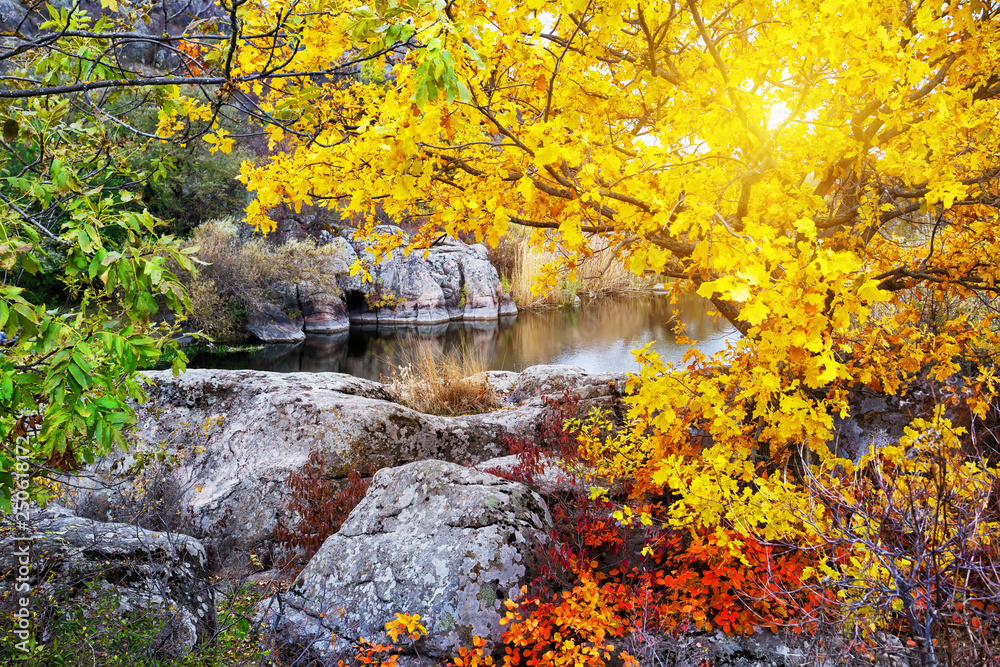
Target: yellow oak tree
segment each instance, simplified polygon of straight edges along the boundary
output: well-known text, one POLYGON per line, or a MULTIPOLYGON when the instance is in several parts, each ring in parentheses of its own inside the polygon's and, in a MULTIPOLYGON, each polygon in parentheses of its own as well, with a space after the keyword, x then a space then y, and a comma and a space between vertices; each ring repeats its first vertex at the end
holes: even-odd
MULTIPOLYGON (((602 448, 620 471, 643 470, 651 487, 669 486, 689 497, 688 507, 701 521, 716 521, 755 478, 757 513, 773 516, 760 475, 787 463, 828 456, 834 414, 846 415, 851 386, 902 395, 917 376, 944 383, 964 368, 970 409, 982 417, 994 395, 995 314, 1000 246, 994 232, 1000 200, 1000 97, 998 4, 984 1, 936 3, 887 0, 600 1, 574 0, 355 3, 318 1, 261 4, 249 11, 247 25, 284 10, 300 29, 283 52, 307 68, 371 56, 353 77, 284 79, 268 90, 255 83, 263 110, 294 119, 270 132, 272 145, 285 148, 279 159, 244 168, 243 179, 259 196, 249 209, 250 221, 268 230, 268 209, 281 204, 334 206, 368 220, 362 233, 373 233, 375 209, 423 221, 410 246, 417 249, 443 233, 466 233, 494 244, 513 224, 533 228, 536 243, 562 248, 562 270, 572 271, 597 235, 614 243, 632 271, 672 277, 675 290, 697 290, 744 335, 717 359, 692 358, 685 369, 668 369, 649 351, 633 406, 635 429, 602 448), (716 445, 703 456, 693 456, 692 428, 707 434, 716 445)), ((262 67, 258 53, 273 57, 275 35, 265 35, 236 58, 246 72, 262 67)))
MULTIPOLYGON (((536 244, 561 248, 562 263, 538 278, 550 281, 591 253, 594 236, 612 244, 632 271, 669 277, 674 288, 707 296, 744 337, 713 360, 693 354, 683 368, 668 368, 649 350, 632 405, 633 428, 591 448, 620 472, 640 472, 640 489, 674 488, 688 500, 675 505, 678 520, 714 521, 733 514, 732 494, 751 494, 756 514, 780 525, 766 498, 787 475, 829 456, 835 415, 847 415, 852 387, 903 395, 915 379, 931 378, 979 417, 994 407, 998 244, 993 229, 1000 203, 998 11, 995 0, 930 3, 879 0, 607 1, 586 0, 458 1, 248 0, 224 5, 227 17, 162 40, 183 55, 181 68, 162 76, 151 76, 59 56, 52 44, 104 46, 103 55, 139 36, 95 31, 60 14, 51 21, 52 38, 21 38, 9 59, 37 51, 68 65, 58 77, 29 72, 0 91, 0 100, 80 94, 124 86, 159 88, 157 138, 202 139, 227 152, 234 140, 215 120, 232 104, 265 122, 276 158, 243 168, 243 180, 257 193, 247 218, 268 231, 268 211, 279 205, 324 204, 365 221, 359 233, 374 235, 376 210, 421 223, 409 249, 419 249, 443 234, 468 234, 494 244, 514 225, 532 228, 536 244), (214 95, 184 98, 176 83, 214 88, 214 95), (705 454, 694 443, 715 443, 705 454)), ((391 236, 381 246, 392 250, 401 240, 391 236)))

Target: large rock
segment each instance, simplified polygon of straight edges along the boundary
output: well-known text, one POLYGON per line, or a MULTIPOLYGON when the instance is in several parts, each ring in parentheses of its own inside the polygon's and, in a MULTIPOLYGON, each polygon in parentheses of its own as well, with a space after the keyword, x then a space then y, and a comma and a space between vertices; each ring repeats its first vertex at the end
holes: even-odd
POLYGON ((308 333, 325 334, 339 333, 348 330, 350 326, 348 312, 341 293, 331 293, 317 288, 309 283, 303 282, 298 285, 298 297, 304 323, 304 331, 308 333))
POLYGON ((329 537, 284 597, 282 605, 269 604, 266 624, 274 629, 279 640, 299 647, 310 645, 323 658, 333 659, 351 654, 351 642, 361 637, 374 641, 385 641, 384 624, 398 613, 419 614, 429 633, 419 644, 421 654, 436 657, 456 656, 458 647, 470 645, 473 634, 498 644, 505 599, 517 597, 539 543, 545 540, 551 521, 545 501, 522 485, 450 463, 431 460, 378 471, 364 500, 355 508, 338 533, 329 537))
MULTIPOLYGON (((461 281, 458 291, 458 301, 453 305, 461 311, 462 320, 490 320, 499 318, 502 303, 508 309, 510 304, 504 301, 497 271, 487 260, 487 249, 482 244, 474 244, 454 259, 459 264, 461 281)), ((443 280, 449 278, 442 271, 441 275, 443 280)))
POLYGON ((584 414, 595 408, 611 412, 617 417, 622 417, 625 407, 621 399, 626 394, 628 379, 627 373, 591 373, 579 366, 565 365, 537 365, 527 368, 519 374, 512 388, 509 399, 517 404, 534 404, 544 397, 556 398, 566 395, 571 395, 579 400, 579 410, 584 414))
MULTIPOLYGON (((40 21, 34 20, 28 18, 28 8, 16 0, 0 0, 0 31, 7 32, 12 32, 20 26, 30 33, 40 21)), ((0 42, 0 47, 8 47, 13 44, 13 40, 8 39, 0 42)))
POLYGON ((837 632, 836 627, 831 624, 819 627, 815 633, 801 632, 797 634, 787 630, 772 631, 758 627, 755 633, 747 636, 729 635, 718 629, 709 632, 687 631, 669 633, 647 632, 633 635, 617 646, 631 652, 641 665, 671 665, 675 667, 792 667, 843 667, 847 665, 864 665, 874 667, 908 667, 919 662, 908 660, 908 654, 916 658, 915 651, 909 650, 897 636, 873 632, 867 638, 864 654, 837 632))
MULTIPOLYGON (((504 293, 496 269, 488 262, 486 247, 480 244, 469 245, 453 239, 447 239, 423 251, 415 251, 405 258, 400 253, 375 264, 364 241, 354 241, 352 246, 357 254, 367 265, 372 276, 372 283, 362 282, 358 276, 342 276, 339 283, 348 295, 348 304, 352 322, 385 325, 426 325, 456 320, 495 320, 502 316, 516 316, 517 310, 512 299, 504 293)), ((376 231, 387 234, 398 233, 398 228, 381 225, 376 231)))
MULTIPOLYGON (((95 522, 76 516, 64 509, 53 506, 45 510, 33 509, 26 533, 14 532, 9 521, 0 524, 0 576, 6 590, 12 590, 21 565, 30 563, 25 582, 30 592, 31 606, 41 619, 47 616, 43 608, 80 611, 86 615, 99 612, 95 605, 103 598, 115 606, 117 615, 134 612, 147 618, 150 613, 161 626, 151 650, 165 656, 184 655, 197 644, 212 639, 217 623, 214 591, 206 571, 206 552, 198 541, 188 536, 150 531, 129 524, 95 522), (30 557, 22 553, 29 543, 30 557)), ((93 623, 103 622, 95 616, 93 623)))
MULTIPOLYGON (((346 478, 352 470, 367 474, 371 468, 391 467, 426 459, 439 459, 469 465, 509 454, 506 437, 537 439, 546 410, 542 385, 523 388, 521 405, 486 413, 453 417, 422 414, 395 402, 385 385, 338 373, 280 373, 194 369, 175 377, 168 371, 149 372, 151 402, 138 408, 137 446, 149 448, 162 443, 177 463, 158 477, 171 487, 164 492, 188 522, 184 530, 201 539, 224 559, 228 553, 256 548, 273 549, 277 520, 294 521, 287 507, 291 492, 285 481, 289 473, 304 468, 312 451, 324 453, 330 479, 346 478)), ((93 468, 97 481, 79 481, 93 488, 74 493, 74 508, 88 517, 129 519, 132 515, 115 515, 113 510, 132 501, 122 497, 133 457, 106 459, 93 468)), ((579 412, 621 404, 622 376, 584 373, 573 370, 567 375, 574 377, 584 398, 578 405, 579 412)), ((499 373, 495 380, 506 387, 519 384, 511 375, 499 373)), ((570 385, 559 383, 559 394, 570 385)), ((557 367, 549 367, 549 374, 558 374, 557 367)))
MULTIPOLYGON (((119 48, 114 52, 105 52, 105 62, 117 65, 121 59, 148 64, 155 61, 160 53, 174 53, 173 49, 164 49, 157 38, 165 34, 176 35, 184 34, 192 19, 216 17, 222 16, 222 8, 211 0, 165 0, 157 6, 163 9, 147 12, 143 21, 135 21, 130 32, 134 35, 145 36, 116 41, 119 48)), ((41 35, 53 36, 59 33, 57 28, 38 29, 51 18, 45 7, 49 3, 57 10, 73 11, 79 14, 85 12, 92 18, 123 15, 116 7, 113 11, 98 0, 52 0, 46 4, 24 0, 0 0, 0 50, 4 51, 19 46, 41 35)), ((0 70, 5 65, 6 61, 0 61, 0 70)), ((175 55, 174 60, 180 62, 175 55)))
MULTIPOLYGON (((295 342, 304 338, 305 333, 333 333, 345 330, 351 323, 398 326, 434 326, 456 320, 496 320, 502 317, 516 316, 517 308, 510 296, 504 293, 497 271, 488 261, 486 248, 480 244, 469 245, 450 238, 424 251, 414 251, 405 257, 400 251, 376 263, 365 240, 353 240, 349 235, 335 237, 329 244, 334 247, 328 256, 325 273, 336 278, 337 288, 324 290, 308 283, 300 283, 296 294, 293 286, 274 286, 276 297, 273 302, 256 306, 248 315, 247 330, 263 342, 295 342), (360 257, 372 279, 366 282, 360 273, 351 276, 350 269, 360 257)), ((397 227, 377 226, 376 231, 385 234, 402 233, 397 227)))
POLYGON ((534 462, 533 469, 525 470, 524 460, 519 455, 510 455, 481 462, 475 466, 477 470, 508 479, 515 479, 522 482, 545 498, 558 494, 566 494, 587 495, 591 486, 599 485, 602 481, 594 480, 595 472, 591 469, 577 469, 556 457, 549 455, 540 456, 538 461, 534 462))
POLYGON ((295 285, 274 284, 269 289, 273 296, 273 302, 258 304, 251 308, 247 315, 247 330, 264 343, 285 343, 298 342, 306 339, 303 330, 304 321, 295 285))
POLYGON ((445 323, 452 319, 447 308, 447 301, 439 283, 431 273, 431 265, 416 253, 412 256, 382 263, 375 279, 374 289, 378 290, 371 302, 375 306, 376 322, 382 325, 429 325, 445 323))

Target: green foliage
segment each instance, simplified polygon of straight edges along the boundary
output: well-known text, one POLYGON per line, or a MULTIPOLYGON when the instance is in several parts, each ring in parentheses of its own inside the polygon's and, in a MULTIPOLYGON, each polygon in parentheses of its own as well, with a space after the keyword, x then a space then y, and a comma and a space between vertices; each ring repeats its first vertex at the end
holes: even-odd
POLYGON ((200 224, 209 220, 240 215, 248 200, 246 189, 237 179, 242 161, 251 158, 247 149, 238 148, 227 154, 220 152, 211 153, 205 142, 195 142, 183 148, 174 144, 160 144, 153 146, 137 166, 147 171, 159 163, 170 165, 159 178, 153 177, 145 183, 142 191, 144 203, 154 215, 170 221, 170 232, 179 235, 187 235, 200 224))
MULTIPOLYGON (((188 296, 173 271, 193 269, 192 262, 173 237, 161 235, 163 223, 141 207, 128 187, 142 177, 128 166, 131 157, 146 148, 145 139, 119 136, 87 100, 71 95, 0 102, 5 141, 0 147, 0 327, 7 340, 0 355, 0 509, 10 510, 15 462, 26 466, 30 497, 42 497, 38 481, 55 470, 70 472, 116 446, 125 448, 122 428, 135 419, 129 401, 145 399, 145 391, 134 373, 173 346, 169 326, 157 322, 167 312, 182 314, 189 306, 188 296)), ((7 72, 11 75, 45 72, 47 81, 54 85, 78 78, 81 61, 53 49, 7 72)), ((70 16, 62 9, 57 23, 75 30, 107 27, 104 19, 93 24, 81 11, 70 16)), ((64 46, 81 54, 101 46, 72 38, 64 46)), ((128 100, 119 92, 110 92, 104 100, 111 108, 128 100)), ((186 360, 181 353, 174 358, 174 369, 182 369, 186 360)))
POLYGON ((573 306, 576 302, 578 292, 582 286, 582 282, 578 280, 564 280, 559 283, 559 304, 565 306, 573 306))
POLYGON ((29 641, 30 652, 26 654, 14 645, 19 641, 9 628, 9 613, 0 624, 0 664, 20 665, 24 667, 73 667, 90 664, 136 667, 215 667, 258 664, 268 655, 258 635, 254 607, 271 591, 253 584, 229 586, 217 601, 218 631, 210 641, 195 647, 188 655, 172 658, 164 650, 163 642, 169 611, 152 604, 149 608, 125 611, 119 595, 107 586, 91 582, 81 600, 72 604, 65 601, 53 604, 45 618, 35 618, 35 637, 29 641), (49 640, 40 640, 43 633, 49 640))
POLYGON ((89 582, 81 599, 71 604, 64 601, 55 603, 42 622, 50 641, 41 641, 38 632, 29 640, 30 651, 26 654, 15 645, 20 640, 6 628, 0 639, 0 662, 28 667, 58 667, 84 664, 95 656, 100 656, 103 665, 133 665, 143 667, 164 664, 154 656, 157 639, 166 624, 166 610, 152 604, 148 609, 122 611, 122 601, 112 590, 94 582, 89 582))

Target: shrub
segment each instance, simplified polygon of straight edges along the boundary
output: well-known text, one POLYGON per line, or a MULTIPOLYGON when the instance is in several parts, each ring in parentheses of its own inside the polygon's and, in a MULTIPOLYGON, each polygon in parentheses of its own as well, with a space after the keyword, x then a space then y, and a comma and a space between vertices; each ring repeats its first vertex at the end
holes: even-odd
MULTIPOLYGON (((596 667, 637 664, 636 654, 644 652, 650 637, 662 637, 685 630, 709 631, 717 627, 729 634, 752 634, 755 627, 809 631, 816 629, 816 610, 827 602, 823 593, 803 585, 802 573, 816 567, 817 554, 785 545, 768 544, 730 528, 691 528, 688 532, 669 529, 661 522, 669 507, 664 500, 636 506, 621 505, 621 495, 590 496, 556 495, 548 498, 554 523, 547 544, 539 546, 532 578, 518 602, 507 601, 504 640, 504 665, 569 665, 596 667)), ((567 474, 590 458, 582 435, 589 422, 577 420, 578 399, 567 392, 561 399, 551 400, 537 440, 508 438, 506 443, 520 463, 509 471, 487 471, 528 484, 554 457, 567 474)), ((628 480, 617 480, 622 494, 631 492, 628 480)))
POLYGON ((192 302, 191 320, 193 325, 216 339, 227 340, 238 338, 248 310, 275 298, 273 287, 278 283, 296 283, 305 281, 330 294, 340 294, 334 275, 326 269, 335 246, 317 246, 313 241, 292 241, 279 245, 268 244, 262 237, 249 235, 244 240, 238 230, 237 223, 231 220, 215 220, 195 228, 189 247, 196 257, 205 264, 189 282, 188 287, 192 302))
POLYGON ((438 354, 428 344, 412 346, 400 365, 392 365, 390 383, 400 402, 423 413, 446 415, 458 415, 484 412, 499 407, 499 399, 485 372, 486 363, 481 353, 464 348, 457 352, 438 354))
MULTIPOLYGON (((145 207, 154 215, 168 222, 170 234, 186 237, 200 224, 214 219, 241 215, 251 198, 238 176, 243 162, 251 162, 268 153, 266 143, 257 137, 261 128, 246 114, 234 109, 218 117, 218 126, 237 137, 231 152, 225 153, 203 139, 200 133, 208 129, 206 121, 195 120, 191 123, 189 140, 182 142, 151 141, 140 144, 141 149, 128 154, 128 167, 144 177, 126 186, 141 193, 140 209, 145 207)), ((129 102, 122 107, 126 112, 123 119, 132 127, 146 133, 156 133, 160 117, 154 98, 126 95, 129 102)), ((196 86, 180 86, 181 94, 207 104, 216 103, 217 99, 196 86)), ((134 136, 122 127, 111 125, 109 131, 119 142, 132 141, 134 136)))
POLYGON ((280 516, 274 532, 275 538, 285 549, 301 554, 305 562, 312 557, 327 538, 339 529, 352 510, 364 497, 371 479, 362 479, 357 471, 350 470, 346 482, 331 478, 326 454, 318 451, 311 451, 306 466, 299 470, 290 471, 285 481, 291 492, 288 508, 299 518, 295 526, 289 526, 280 516))
POLYGON ((27 667, 68 667, 91 663, 98 658, 102 665, 154 666, 165 659, 162 640, 169 632, 169 610, 152 601, 143 608, 122 599, 112 588, 97 582, 84 583, 85 592, 72 602, 50 598, 44 601, 33 600, 33 607, 44 606, 33 618, 33 636, 29 641, 30 651, 26 653, 14 644, 19 641, 9 627, 10 612, 5 609, 3 623, 0 627, 0 663, 23 665, 27 667))

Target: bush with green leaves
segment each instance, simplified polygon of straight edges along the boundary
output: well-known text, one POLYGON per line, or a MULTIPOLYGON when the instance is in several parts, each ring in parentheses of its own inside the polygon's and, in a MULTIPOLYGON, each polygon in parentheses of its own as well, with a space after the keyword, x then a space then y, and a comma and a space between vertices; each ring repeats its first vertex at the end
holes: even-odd
POLYGON ((6 613, 0 623, 0 663, 28 667, 72 667, 95 664, 111 667, 233 667, 265 664, 267 653, 254 608, 273 590, 248 582, 239 581, 225 586, 217 598, 218 630, 212 638, 184 655, 171 655, 171 646, 165 644, 168 614, 154 605, 148 608, 123 611, 122 601, 110 587, 92 584, 88 586, 83 604, 58 603, 51 606, 43 617, 35 617, 34 633, 28 644, 29 651, 25 653, 16 643, 20 640, 10 630, 10 614, 6 613))
POLYGON ((160 177, 147 180, 142 190, 143 201, 153 215, 169 221, 169 231, 180 236, 188 236, 195 227, 209 220, 241 215, 249 197, 244 185, 237 179, 241 162, 252 157, 247 148, 237 147, 229 154, 218 152, 212 153, 204 142, 194 142, 183 147, 175 144, 154 144, 137 166, 146 170, 154 160, 169 166, 160 177))
MULTIPOLYGON (((138 205, 133 188, 145 178, 128 164, 147 147, 147 139, 133 133, 123 137, 105 117, 93 111, 92 99, 82 94, 0 100, 3 140, 0 144, 0 366, 0 510, 10 511, 15 489, 19 506, 27 498, 45 498, 45 487, 37 482, 57 471, 71 471, 116 447, 127 447, 121 430, 134 419, 131 401, 145 398, 142 381, 135 372, 176 345, 162 319, 165 313, 182 315, 191 303, 175 272, 194 268, 189 255, 175 238, 163 234, 163 222, 138 205)), ((72 81, 79 74, 58 49, 4 62, 8 78, 44 72, 52 84, 72 81)), ((118 90, 101 94, 106 109, 120 108, 132 99, 118 90)), ((84 38, 68 37, 63 47, 77 53, 89 48, 84 38)), ((92 26, 88 18, 67 18, 69 29, 83 32, 92 26)), ((173 367, 181 369, 186 359, 177 354, 173 367)))

